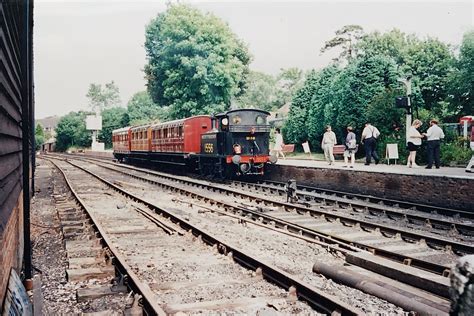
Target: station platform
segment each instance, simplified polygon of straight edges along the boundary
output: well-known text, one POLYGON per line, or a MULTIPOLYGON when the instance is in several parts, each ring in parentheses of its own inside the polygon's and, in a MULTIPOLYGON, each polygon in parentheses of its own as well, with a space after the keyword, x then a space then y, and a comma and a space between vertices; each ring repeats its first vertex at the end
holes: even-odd
POLYGON ((299 184, 331 190, 377 197, 394 200, 474 212, 474 173, 467 173, 464 168, 445 167, 426 169, 422 165, 418 168, 409 168, 405 165, 372 164, 367 166, 360 162, 356 163, 354 168, 345 168, 343 161, 337 159, 334 165, 329 165, 326 161, 297 159, 280 159, 277 164, 268 166, 264 179, 283 182, 293 179, 299 184))
POLYGON ((474 179, 474 173, 465 172, 465 168, 455 167, 441 167, 439 170, 434 167, 431 169, 425 169, 425 166, 420 166, 417 168, 408 168, 406 165, 394 164, 389 165, 380 163, 376 165, 373 163, 367 167, 363 162, 356 162, 354 168, 345 168, 343 161, 336 161, 334 165, 329 165, 326 161, 305 159, 288 159, 279 159, 276 165, 289 165, 294 166, 316 168, 339 169, 344 170, 383 173, 390 173, 404 175, 417 175, 441 177, 448 177, 459 178, 474 179))

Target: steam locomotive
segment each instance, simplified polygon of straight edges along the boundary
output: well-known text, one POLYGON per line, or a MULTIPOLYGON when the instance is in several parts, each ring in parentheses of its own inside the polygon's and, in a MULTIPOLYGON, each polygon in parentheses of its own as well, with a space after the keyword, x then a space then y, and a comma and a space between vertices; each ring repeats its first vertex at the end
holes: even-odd
POLYGON ((144 160, 156 164, 172 165, 178 168, 186 168, 190 171, 206 175, 213 175, 223 178, 246 175, 264 175, 266 163, 276 163, 277 157, 269 154, 269 143, 270 127, 267 121, 269 113, 265 111, 254 109, 238 109, 219 114, 213 116, 203 115, 161 123, 149 124, 118 129, 112 132, 113 149, 115 158, 121 161, 144 160))

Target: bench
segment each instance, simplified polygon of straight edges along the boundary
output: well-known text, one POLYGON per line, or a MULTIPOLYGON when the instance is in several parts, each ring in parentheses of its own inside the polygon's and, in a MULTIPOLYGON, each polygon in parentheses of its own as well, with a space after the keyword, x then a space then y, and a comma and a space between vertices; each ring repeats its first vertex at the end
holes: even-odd
POLYGON ((285 144, 284 146, 283 144, 282 151, 284 153, 290 153, 294 152, 295 146, 295 144, 285 144))
POLYGON ((333 150, 333 154, 336 155, 343 155, 345 150, 345 145, 334 145, 333 150))

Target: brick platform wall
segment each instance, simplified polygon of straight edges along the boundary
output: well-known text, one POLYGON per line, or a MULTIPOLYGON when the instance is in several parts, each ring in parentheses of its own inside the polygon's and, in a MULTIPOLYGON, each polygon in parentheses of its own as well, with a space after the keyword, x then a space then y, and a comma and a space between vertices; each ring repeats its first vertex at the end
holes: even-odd
MULTIPOLYGON (((4 298, 4 297, 8 283, 10 272, 12 268, 16 269, 19 273, 21 266, 23 254, 23 233, 22 224, 23 218, 21 210, 23 209, 22 194, 20 194, 17 205, 14 208, 11 213, 10 218, 0 237, 0 243, 1 247, 0 256, 0 298, 4 298)), ((2 300, 0 300, 0 312, 2 309, 2 300)))
POLYGON ((300 184, 304 184, 322 188, 375 196, 417 203, 426 204, 469 211, 474 211, 474 179, 451 178, 439 176, 406 175, 335 169, 312 168, 276 165, 270 165, 268 170, 266 178, 275 181, 286 181, 293 178, 300 184))

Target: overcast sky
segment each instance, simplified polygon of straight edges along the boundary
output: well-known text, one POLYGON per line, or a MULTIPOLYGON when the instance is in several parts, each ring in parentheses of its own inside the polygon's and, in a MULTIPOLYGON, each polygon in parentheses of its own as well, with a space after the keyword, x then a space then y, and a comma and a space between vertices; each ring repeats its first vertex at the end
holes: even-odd
MULTIPOLYGON (((114 80, 120 89, 124 105, 135 92, 146 90, 143 70, 146 60, 143 46, 145 25, 158 13, 166 9, 165 1, 71 0, 60 1, 46 0, 35 0, 34 32, 36 117, 41 118, 52 115, 60 115, 87 108, 86 94, 90 83, 104 83, 114 80)), ((362 26, 366 32, 377 30, 384 31, 397 28, 407 33, 415 33, 422 37, 431 36, 456 46, 460 44, 463 33, 474 26, 474 8, 473 1, 352 1, 225 1, 184 1, 204 11, 209 11, 225 20, 236 34, 247 43, 253 56, 252 69, 274 74, 282 68, 298 67, 306 70, 325 66, 333 57, 332 52, 320 55, 319 51, 326 40, 330 39, 339 27, 349 24, 357 24, 362 26)))

